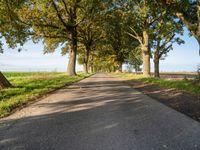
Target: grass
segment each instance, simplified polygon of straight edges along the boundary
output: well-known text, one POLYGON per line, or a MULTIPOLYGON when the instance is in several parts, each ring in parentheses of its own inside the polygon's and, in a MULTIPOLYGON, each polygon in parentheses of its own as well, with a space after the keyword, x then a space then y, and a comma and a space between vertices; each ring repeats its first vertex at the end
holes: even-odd
POLYGON ((172 88, 183 91, 193 94, 198 95, 200 92, 200 86, 198 84, 194 84, 193 82, 185 80, 171 80, 165 79, 159 78, 161 79, 155 78, 151 78, 153 77, 147 78, 146 78, 142 75, 137 75, 129 73, 113 73, 114 76, 123 78, 131 80, 139 81, 145 83, 158 85, 158 86, 166 88, 172 88))
POLYGON ((4 74, 9 81, 10 81, 13 86, 13 87, 1 90, 0 91, 0 118, 1 118, 10 114, 13 110, 30 102, 48 93, 66 85, 68 85, 90 76, 90 74, 84 74, 82 73, 72 77, 68 76, 64 73, 25 73, 21 72, 19 73, 9 72, 4 73, 4 74))

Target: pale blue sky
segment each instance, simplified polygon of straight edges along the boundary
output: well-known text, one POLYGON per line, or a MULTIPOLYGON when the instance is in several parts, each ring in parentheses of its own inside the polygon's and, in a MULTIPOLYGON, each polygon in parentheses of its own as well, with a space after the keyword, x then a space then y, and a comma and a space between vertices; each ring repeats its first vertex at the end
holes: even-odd
POLYGON ((168 57, 166 57, 166 59, 162 61, 161 62, 160 67, 161 65, 160 71, 195 71, 197 70, 197 66, 200 65, 199 46, 195 38, 190 36, 189 35, 187 30, 185 30, 185 33, 183 37, 181 37, 185 42, 185 44, 179 45, 175 44, 173 47, 173 50, 168 53, 168 57))
MULTIPOLYGON (((68 55, 64 56, 61 55, 59 50, 58 49, 55 53, 43 55, 43 48, 42 43, 36 44, 34 44, 30 41, 24 45, 24 49, 21 53, 17 52, 17 49, 8 49, 5 45, 4 48, 4 53, 0 55, 0 70, 3 71, 62 71, 66 71, 68 59, 68 55)), ((199 47, 198 44, 194 38, 188 36, 188 32, 186 31, 183 38, 184 39, 186 43, 182 45, 174 45, 174 50, 169 53, 168 55, 169 55, 165 60, 161 61, 160 68, 161 71, 196 71, 198 64, 200 64, 200 56, 198 55, 198 51, 199 47)), ((81 65, 77 65, 77 70, 79 71, 83 70, 81 65)), ((152 64, 152 72, 153 70, 153 62, 152 64)))

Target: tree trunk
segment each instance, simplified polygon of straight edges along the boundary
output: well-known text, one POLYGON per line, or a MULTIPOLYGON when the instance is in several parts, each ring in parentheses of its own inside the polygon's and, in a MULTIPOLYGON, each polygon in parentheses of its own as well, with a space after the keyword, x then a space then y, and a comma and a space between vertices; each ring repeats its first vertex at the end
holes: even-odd
POLYGON ((71 38, 70 38, 71 40, 69 44, 70 44, 69 54, 69 58, 67 70, 67 74, 70 76, 72 76, 76 75, 76 69, 75 71, 76 67, 76 63, 77 47, 77 33, 76 28, 72 30, 69 34, 71 38))
POLYGON ((147 77, 151 76, 150 75, 150 58, 149 43, 149 35, 147 31, 145 29, 143 32, 143 44, 141 46, 142 51, 143 63, 143 75, 147 77))
POLYGON ((89 72, 92 73, 92 69, 93 70, 91 65, 89 65, 88 68, 89 72))
POLYGON ((6 79, 2 73, 0 71, 0 89, 7 88, 12 86, 10 82, 6 79))
POLYGON ((86 73, 90 72, 87 70, 89 70, 88 68, 88 64, 86 62, 83 64, 84 70, 84 72, 86 73))
POLYGON ((91 47, 87 46, 85 48, 86 51, 85 52, 84 67, 84 72, 87 73, 88 73, 88 65, 90 52, 90 48, 91 47))
POLYGON ((122 63, 120 62, 119 61, 116 72, 118 73, 122 73, 122 63))
POLYGON ((159 58, 157 56, 156 58, 154 54, 155 59, 154 57, 154 77, 159 78, 160 77, 159 68, 159 58))

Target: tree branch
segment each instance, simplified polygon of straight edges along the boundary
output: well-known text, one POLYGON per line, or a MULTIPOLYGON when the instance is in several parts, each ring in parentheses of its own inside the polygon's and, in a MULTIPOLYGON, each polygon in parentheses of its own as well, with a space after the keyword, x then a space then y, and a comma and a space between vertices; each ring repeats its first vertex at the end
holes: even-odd
POLYGON ((172 44, 171 44, 167 47, 162 49, 162 50, 159 55, 159 60, 162 56, 162 55, 168 52, 171 47, 172 49, 172 44))
POLYGON ((55 0, 52 0, 52 4, 53 4, 55 10, 56 10, 58 18, 59 18, 61 22, 66 28, 67 30, 68 28, 67 22, 66 24, 61 15, 62 14, 60 14, 58 9, 54 1, 55 0))
POLYGON ((195 34, 196 26, 186 19, 186 17, 184 17, 184 14, 180 12, 177 12, 175 13, 178 18, 184 23, 194 36, 195 36, 196 32, 195 34))
POLYGON ((63 3, 66 11, 69 15, 69 12, 67 8, 67 4, 66 4, 65 0, 62 0, 63 3))
POLYGON ((132 34, 127 32, 127 34, 128 34, 132 37, 139 41, 141 45, 142 43, 143 45, 142 40, 135 30, 134 29, 130 27, 130 28, 133 32, 135 35, 132 34))

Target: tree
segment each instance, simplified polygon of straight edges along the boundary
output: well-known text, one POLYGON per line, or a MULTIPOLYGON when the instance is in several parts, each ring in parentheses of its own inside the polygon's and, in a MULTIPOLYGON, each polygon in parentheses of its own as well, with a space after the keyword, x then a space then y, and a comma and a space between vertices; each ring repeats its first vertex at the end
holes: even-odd
MULTIPOLYGON (((11 84, 2 73, 1 71, 0 74, 0 89, 7 88, 13 86, 11 84)), ((1 41, 0 42, 0 53, 3 53, 3 48, 2 47, 3 45, 1 41)), ((1 36, 0 38, 1 40, 1 36)))
POLYGON ((179 44, 185 43, 179 38, 177 38, 176 39, 175 34, 171 33, 168 35, 167 35, 161 39, 158 39, 155 44, 154 55, 154 77, 160 77, 159 68, 160 68, 159 65, 160 60, 162 60, 166 57, 168 52, 173 49, 172 45, 176 42, 179 44))
POLYGON ((137 74, 138 71, 141 71, 141 68, 140 68, 142 64, 141 54, 141 50, 139 46, 134 49, 135 50, 130 51, 130 52, 127 59, 126 60, 127 64, 133 68, 137 74))
POLYGON ((129 28, 128 34, 133 38, 137 40, 140 44, 140 47, 142 51, 143 69, 143 75, 146 76, 150 76, 150 41, 151 31, 151 27, 155 22, 155 21, 159 20, 162 15, 157 8, 157 2, 152 0, 144 0, 140 1, 134 1, 132 5, 134 5, 130 10, 127 16, 129 18, 128 20, 132 23, 129 28), (131 10, 131 14, 130 12, 131 10))
MULTIPOLYGON (((168 12, 169 13, 178 17, 184 24, 188 29, 193 36, 195 37, 199 44, 200 46, 200 1, 198 0, 172 0, 174 1, 168 0, 161 0, 161 4, 165 7, 168 12)), ((200 54, 200 49, 199 51, 199 56, 200 54)))
MULTIPOLYGON (((133 52, 134 47, 139 45, 138 44, 135 40, 130 40, 130 38, 126 33, 127 25, 124 16, 124 12, 128 11, 125 9, 126 1, 115 1, 110 3, 106 3, 106 7, 102 13, 101 11, 102 16, 106 16, 105 17, 101 17, 100 22, 103 29, 102 33, 103 31, 104 38, 94 46, 95 51, 92 51, 92 56, 89 62, 95 69, 93 70, 98 71, 106 71, 110 72, 113 71, 117 71, 121 72, 122 70, 122 64, 127 61, 126 60, 129 55, 130 52, 133 52)), ((83 63, 84 57, 81 52, 80 54, 81 56, 79 60, 83 63)), ((81 32, 85 34, 82 35, 88 35, 84 33, 86 32, 81 32)))
POLYGON ((94 72, 115 72, 117 70, 118 66, 118 64, 116 60, 116 56, 117 55, 113 54, 113 50, 111 46, 109 44, 105 44, 104 45, 105 41, 100 41, 99 43, 95 45, 95 51, 92 51, 91 56, 91 60, 90 58, 89 64, 94 72))
POLYGON ((106 19, 104 23, 104 28, 106 41, 104 42, 109 45, 110 45, 112 56, 115 56, 115 60, 117 64, 117 72, 122 72, 122 65, 125 61, 125 56, 128 54, 126 46, 125 36, 123 19, 123 11, 120 9, 116 9, 112 11, 111 11, 107 14, 106 19))
MULTIPOLYGON (((7 88, 13 86, 11 84, 2 73, 0 70, 0 89, 7 88)), ((3 53, 3 44, 0 40, 0 53, 3 53)), ((1 39, 2 39, 1 35, 0 38, 1 39)))
POLYGON ((12 86, 10 82, 6 79, 4 75, 0 72, 0 89, 7 88, 12 86))
POLYGON ((160 20, 155 22, 152 28, 153 32, 152 37, 152 44, 151 48, 154 55, 154 77, 158 77, 160 76, 159 71, 159 62, 160 60, 165 58, 166 57, 168 52, 173 49, 173 44, 175 43, 179 44, 179 45, 184 43, 184 41, 179 38, 178 35, 183 35, 183 27, 181 23, 176 20, 175 19, 175 18, 167 14, 163 14, 161 19, 160 20))
POLYGON ((91 3, 84 9, 88 9, 86 12, 88 13, 85 18, 83 22, 79 25, 78 32, 78 41, 79 41, 81 45, 78 47, 82 48, 79 50, 79 63, 83 64, 85 73, 86 72, 87 74, 89 69, 89 64, 90 54, 92 50, 94 50, 93 48, 97 42, 103 38, 103 32, 101 26, 100 28, 101 19, 99 19, 102 18, 100 11, 101 13, 102 9, 98 7, 102 2, 97 1, 93 1, 93 3, 91 3), (82 44, 84 47, 84 48, 81 46, 82 44))
MULTIPOLYGON (((27 33, 32 40, 36 43, 42 40, 44 44, 44 53, 54 52, 56 48, 62 46, 62 54, 68 53, 69 57, 68 67, 67 72, 70 75, 76 75, 75 66, 76 68, 77 44, 77 29, 79 25, 84 19, 86 13, 83 9, 93 0, 40 0, 42 1, 34 0, 21 0, 21 5, 17 7, 14 7, 14 12, 13 19, 18 24, 23 24, 24 28, 27 29, 27 33)), ((6 8, 10 11, 13 11, 13 9, 9 6, 14 2, 10 0, 6 0, 7 6, 6 8)), ((13 0, 16 2, 19 0, 13 0)))
MULTIPOLYGON (((14 1, 0 0, 0 40, 0 53, 3 53, 3 44, 2 40, 4 39, 6 42, 9 48, 15 48, 23 45, 27 39, 28 38, 26 32, 27 34, 27 28, 24 27, 23 24, 18 24, 14 18, 17 17, 14 12, 16 9, 17 8, 21 6, 21 2, 23 1, 17 0, 19 1, 14 1), (10 11, 11 10, 13 11, 10 11)), ((9 87, 13 86, 11 84, 1 72, 0 73, 0 89, 9 87)), ((18 50, 20 51, 20 47, 18 50)))

